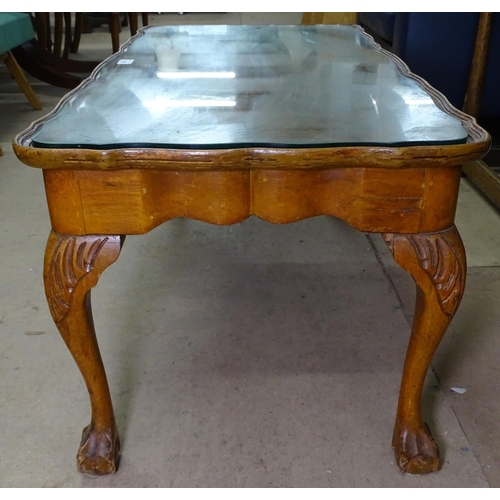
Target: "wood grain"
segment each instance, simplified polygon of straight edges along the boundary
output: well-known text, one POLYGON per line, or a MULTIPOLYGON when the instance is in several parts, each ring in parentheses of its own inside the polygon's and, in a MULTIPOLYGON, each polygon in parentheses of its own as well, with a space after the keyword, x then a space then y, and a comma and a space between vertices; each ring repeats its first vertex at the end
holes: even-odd
POLYGON ((303 13, 302 20, 302 24, 337 24, 348 25, 356 23, 357 17, 357 12, 318 12, 310 13, 306 12, 308 13, 303 13))
POLYGON ((63 234, 143 234, 174 217, 185 217, 220 225, 234 224, 254 215, 273 223, 288 223, 320 215, 331 215, 342 219, 363 232, 400 232, 411 233, 436 231, 453 225, 460 175, 460 167, 388 170, 367 168, 355 168, 306 170, 168 171, 157 170, 85 171, 44 170, 44 177, 52 226, 54 230, 63 234))
POLYGON ((44 284, 50 311, 60 333, 81 372, 88 389, 91 405, 91 423, 83 430, 82 441, 77 456, 77 466, 79 471, 92 475, 101 475, 116 471, 120 447, 109 389, 94 329, 90 299, 90 289, 96 285, 101 273, 118 258, 123 241, 119 236, 90 236, 78 237, 58 234, 51 231, 47 244, 44 263, 44 284))
POLYGON ((384 238, 393 254, 395 261, 411 274, 416 283, 417 290, 414 320, 403 371, 397 414, 393 437, 393 447, 398 465, 404 472, 419 474, 433 472, 441 467, 439 449, 421 415, 421 396, 425 377, 434 354, 444 334, 460 303, 464 291, 467 267, 463 243, 456 228, 453 226, 446 230, 436 233, 412 235, 404 235, 384 234, 384 238))

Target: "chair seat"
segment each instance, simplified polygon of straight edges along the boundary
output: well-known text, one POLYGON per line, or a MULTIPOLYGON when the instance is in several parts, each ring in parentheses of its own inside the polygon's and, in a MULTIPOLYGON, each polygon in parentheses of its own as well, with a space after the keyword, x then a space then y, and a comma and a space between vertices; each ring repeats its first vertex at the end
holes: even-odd
POLYGON ((12 52, 17 47, 35 38, 35 35, 30 16, 25 13, 0 13, 0 61, 4 62, 11 74, 18 84, 32 106, 36 110, 42 109, 41 105, 12 52))
POLYGON ((7 52, 25 42, 35 38, 35 35, 30 17, 27 13, 2 13, 0 15, 0 54, 7 52))

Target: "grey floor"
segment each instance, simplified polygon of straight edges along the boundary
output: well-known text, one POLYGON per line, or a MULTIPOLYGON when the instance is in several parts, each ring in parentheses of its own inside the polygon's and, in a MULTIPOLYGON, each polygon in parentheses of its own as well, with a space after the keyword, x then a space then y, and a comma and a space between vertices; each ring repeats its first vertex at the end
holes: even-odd
MULTIPOLYGON (((143 236, 128 237, 119 260, 105 272, 93 293, 95 321, 116 411, 123 451, 120 469, 115 475, 96 479, 77 474, 75 456, 82 428, 89 422, 89 403, 83 381, 53 324, 45 302, 42 280, 43 249, 50 229, 41 172, 22 165, 10 147, 13 136, 52 109, 66 91, 30 79, 45 109, 35 113, 4 69, 0 68, 0 144, 5 154, 0 159, 0 423, 0 486, 9 487, 264 487, 268 486, 323 487, 500 487, 500 374, 496 368, 500 353, 500 216, 466 180, 462 180, 457 217, 468 255, 468 281, 464 300, 433 362, 424 393, 424 414, 441 448, 444 462, 441 472, 419 477, 402 474, 395 465, 390 443, 402 367, 413 308, 414 286, 411 278, 395 265, 380 235, 366 235, 333 218, 321 217, 277 227, 253 217, 236 226, 218 227, 183 219, 172 221, 143 236), (451 386, 467 388, 463 395, 450 391, 451 386)), ((150 16, 152 24, 243 23, 300 23, 300 14, 166 14, 150 16)), ((103 29, 83 37, 79 58, 103 58, 110 54, 110 37, 103 29)))

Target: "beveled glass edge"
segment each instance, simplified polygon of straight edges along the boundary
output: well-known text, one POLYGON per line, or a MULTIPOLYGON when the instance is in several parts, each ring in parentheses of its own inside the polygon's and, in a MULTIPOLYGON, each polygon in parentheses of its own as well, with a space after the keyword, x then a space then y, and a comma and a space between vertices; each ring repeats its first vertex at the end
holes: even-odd
MULTIPOLYGON (((377 146, 393 148, 410 147, 408 142, 372 142, 325 143, 303 144, 284 144, 268 142, 258 142, 218 143, 200 144, 192 145, 188 144, 182 145, 171 143, 150 143, 142 142, 112 143, 101 145, 86 144, 85 147, 75 144, 39 143, 35 140, 32 140, 32 144, 37 148, 46 149, 107 150, 122 149, 165 149, 188 150, 218 150, 262 148, 281 149, 347 148, 348 147, 367 147, 376 148, 377 146)), ((435 141, 411 141, 410 146, 441 146, 466 144, 466 138, 462 139, 435 141)))

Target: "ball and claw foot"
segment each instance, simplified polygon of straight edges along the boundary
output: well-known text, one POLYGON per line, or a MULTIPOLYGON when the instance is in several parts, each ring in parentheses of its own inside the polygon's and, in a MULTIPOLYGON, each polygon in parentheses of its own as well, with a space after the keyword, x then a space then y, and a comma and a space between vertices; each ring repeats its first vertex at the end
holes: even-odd
POLYGON ((411 474, 425 474, 437 471, 441 466, 438 447, 427 426, 414 430, 404 429, 399 432, 395 432, 392 446, 395 452, 396 461, 400 469, 404 472, 411 474))
POLYGON ((114 430, 108 429, 99 432, 90 425, 84 428, 81 442, 77 457, 77 467, 79 472, 93 476, 101 476, 116 472, 119 460, 120 444, 117 432, 114 430))

